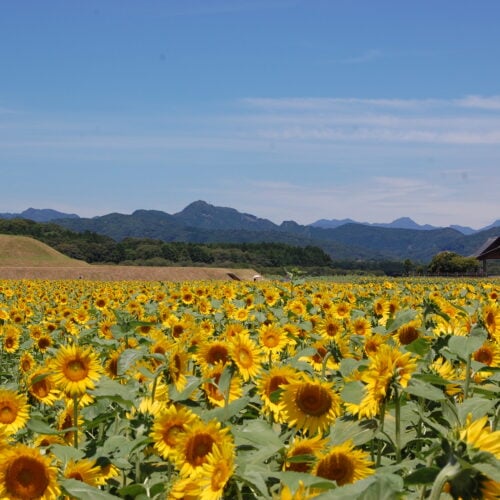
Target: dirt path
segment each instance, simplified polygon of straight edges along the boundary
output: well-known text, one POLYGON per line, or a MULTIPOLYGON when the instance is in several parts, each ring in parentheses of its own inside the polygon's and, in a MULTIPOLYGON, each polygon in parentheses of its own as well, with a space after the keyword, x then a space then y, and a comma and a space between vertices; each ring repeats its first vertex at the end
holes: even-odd
POLYGON ((204 267, 162 267, 128 266, 89 265, 76 267, 34 266, 0 266, 0 279, 48 279, 52 280, 79 279, 106 281, 124 281, 131 280, 164 281, 211 280, 247 280, 252 281, 257 272, 251 269, 210 268, 204 267))

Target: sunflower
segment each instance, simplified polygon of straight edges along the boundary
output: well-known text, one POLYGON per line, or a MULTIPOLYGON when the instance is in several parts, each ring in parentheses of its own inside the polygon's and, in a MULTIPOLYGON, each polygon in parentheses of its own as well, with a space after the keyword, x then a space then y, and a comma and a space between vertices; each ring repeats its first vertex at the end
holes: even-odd
POLYGON ((196 306, 200 314, 207 316, 213 312, 213 307, 210 301, 205 297, 202 297, 197 300, 196 306))
POLYGON ((118 372, 119 365, 118 364, 121 354, 122 356, 123 350, 121 349, 112 351, 106 362, 104 367, 106 375, 111 379, 115 379, 119 377, 118 372))
POLYGON ((190 356, 181 344, 177 344, 171 353, 169 358, 168 369, 171 381, 175 386, 178 391, 182 391, 187 383, 186 373, 190 356))
POLYGON ((105 338, 109 339, 113 339, 114 337, 113 331, 113 327, 116 323, 112 320, 107 318, 101 321, 98 326, 98 333, 105 338))
POLYGON ((434 334, 439 336, 444 335, 458 335, 463 337, 469 334, 472 326, 471 319, 463 315, 457 315, 448 319, 440 316, 437 316, 434 321, 435 325, 433 329, 434 334))
POLYGON ((389 396, 391 384, 397 384, 403 387, 407 386, 412 374, 416 368, 416 361, 411 356, 411 352, 403 353, 387 344, 383 344, 371 358, 367 369, 363 371, 360 378, 365 384, 365 395, 359 405, 352 403, 346 404, 346 408, 360 418, 364 417, 371 418, 375 416, 379 413, 382 402, 389 396))
POLYGON ((9 325, 4 328, 3 337, 3 348, 5 352, 12 353, 16 352, 19 348, 19 338, 21 335, 20 329, 13 325, 9 325))
POLYGON ((200 487, 200 500, 218 500, 222 498, 225 486, 233 474, 235 469, 235 452, 233 443, 229 441, 225 441, 220 446, 214 445, 211 452, 207 456, 206 462, 200 468, 197 474, 198 483, 200 487))
POLYGON ((73 318, 76 323, 80 325, 84 325, 88 322, 90 318, 90 314, 88 310, 83 307, 81 307, 74 312, 73 318))
POLYGON ((29 409, 30 407, 27 401, 27 397, 23 394, 19 394, 13 390, 7 389, 0 389, 0 427, 10 434, 13 434, 25 426, 29 418, 29 409))
POLYGON ((316 326, 315 331, 320 334, 325 341, 329 341, 335 338, 340 334, 343 329, 343 325, 342 324, 337 317, 332 314, 328 314, 319 321, 316 326))
POLYGON ((70 396, 82 396, 86 391, 95 387, 94 383, 99 379, 103 370, 96 356, 91 348, 84 349, 74 345, 61 347, 52 361, 52 366, 54 381, 58 387, 70 396))
POLYGON ((373 304, 373 311, 378 320, 380 325, 385 325, 390 314, 390 305, 387 300, 383 298, 378 298, 373 304))
POLYGON ((324 364, 326 359, 325 368, 329 370, 337 370, 339 366, 335 359, 332 355, 332 350, 330 345, 326 345, 325 340, 320 340, 315 342, 311 345, 316 351, 315 353, 309 356, 303 356, 299 358, 299 361, 303 361, 308 362, 313 366, 314 371, 321 373, 324 364))
POLYGON ((496 459, 500 459, 500 430, 496 431, 492 431, 488 421, 488 417, 484 416, 475 421, 472 421, 472 417, 469 413, 465 427, 460 432, 460 439, 466 442, 468 446, 472 449, 490 453, 496 457, 496 459))
POLYGON ((482 500, 498 500, 500 497, 500 482, 493 480, 483 476, 480 480, 480 489, 482 497, 481 496, 482 500))
POLYGON ((38 434, 34 442, 34 446, 37 448, 46 448, 54 444, 59 444, 64 445, 66 444, 63 438, 56 434, 38 434))
POLYGON ((66 406, 61 412, 58 416, 57 421, 57 429, 60 431, 66 431, 62 435, 65 442, 69 444, 74 444, 74 432, 73 428, 77 427, 79 440, 83 434, 82 433, 82 426, 84 422, 83 418, 79 412, 77 426, 75 424, 74 417, 74 403, 72 399, 66 401, 66 406))
POLYGON ((242 332, 233 339, 230 348, 230 355, 232 359, 237 366, 244 380, 247 381, 257 375, 261 369, 262 357, 262 352, 258 347, 253 340, 251 340, 248 334, 242 332))
POLYGON ((154 447, 164 459, 168 459, 177 455, 177 448, 179 437, 185 432, 186 428, 199 418, 185 407, 178 408, 173 405, 168 407, 162 412, 155 416, 153 426, 151 432, 151 438, 154 442, 154 447))
POLYGON ((229 349, 226 342, 215 340, 208 342, 202 342, 199 347, 198 351, 195 356, 196 359, 202 368, 215 365, 220 363, 225 364, 229 361, 229 349))
POLYGON ((103 294, 104 295, 99 295, 95 297, 94 301, 94 305, 96 309, 100 311, 104 311, 107 308, 108 304, 108 298, 107 296, 103 294))
POLYGON ((474 352, 472 356, 474 360, 479 362, 488 366, 496 367, 500 366, 500 347, 497 342, 490 341, 486 341, 479 349, 474 352))
POLYGON ((323 381, 314 379, 304 374, 302 381, 295 382, 282 386, 283 392, 281 395, 281 399, 286 416, 287 423, 291 426, 301 429, 310 434, 326 431, 334 420, 340 415, 341 407, 341 401, 339 396, 333 389, 330 383, 323 381))
POLYGON ((407 345, 420 337, 419 325, 419 321, 412 321, 405 324, 398 328, 393 335, 393 337, 399 345, 407 345))
POLYGON ((22 373, 29 373, 34 367, 36 363, 31 353, 27 351, 25 351, 21 356, 19 362, 19 368, 22 373))
POLYGON ((345 302, 341 302, 337 303, 334 305, 333 312, 334 315, 337 319, 342 320, 349 318, 351 310, 351 307, 349 303, 345 302))
POLYGON ((313 474, 326 479, 334 481, 340 486, 347 484, 353 483, 374 473, 372 467, 373 463, 369 460, 369 456, 368 452, 355 449, 353 442, 349 440, 342 444, 334 447, 326 454, 319 459, 313 469, 313 474))
POLYGON ((297 316, 305 317, 307 314, 307 310, 305 301, 299 298, 291 300, 285 305, 285 310, 291 312, 297 316))
POLYGON ((194 325, 193 318, 189 315, 184 315, 180 318, 178 318, 174 315, 170 315, 167 321, 167 326, 170 327, 170 335, 175 339, 179 339, 192 329, 194 325))
POLYGON ((288 340, 286 336, 285 332, 280 326, 273 324, 263 324, 259 329, 259 337, 260 345, 265 353, 268 355, 271 354, 276 355, 280 353, 286 345, 288 340))
POLYGON ((168 494, 168 500, 199 500, 200 488, 198 483, 197 478, 188 477, 179 479, 173 484, 168 494))
POLYGON ((285 461, 282 468, 287 471, 302 472, 310 472, 312 468, 312 462, 318 458, 325 448, 328 439, 322 439, 319 434, 311 438, 300 438, 295 440, 286 451, 285 461), (291 461, 292 457, 296 460, 291 461))
POLYGON ((42 334, 44 330, 43 329, 41 325, 37 323, 29 326, 29 334, 32 339, 35 340, 42 334))
POLYGON ((41 352, 45 352, 51 347, 53 343, 51 335, 50 335, 46 333, 42 333, 34 342, 34 345, 35 349, 41 352))
POLYGON ((198 473, 201 466, 208 461, 208 456, 212 451, 214 446, 223 447, 225 442, 232 444, 232 439, 227 428, 221 428, 221 423, 214 420, 208 422, 204 422, 200 420, 196 420, 186 427, 185 432, 180 435, 178 441, 177 449, 179 453, 176 457, 176 463, 182 477, 187 477, 198 473))
POLYGON ((0 425, 0 451, 7 446, 10 438, 11 438, 11 434, 6 430, 4 426, 0 425))
POLYGON ((262 289, 262 291, 264 298, 265 301, 268 306, 273 307, 280 298, 280 294, 277 288, 273 287, 267 287, 262 289))
POLYGON ((24 323, 25 318, 24 317, 24 313, 21 309, 13 308, 10 312, 10 316, 12 323, 19 324, 24 323))
POLYGON ((149 347, 149 351, 153 354, 158 356, 152 358, 152 361, 155 366, 158 366, 164 363, 166 353, 171 349, 174 344, 168 339, 162 335, 156 337, 154 343, 149 347))
POLYGON ((203 378, 207 381, 202 384, 202 388, 211 404, 215 406, 221 407, 238 399, 242 396, 243 392, 242 381, 241 377, 237 374, 232 374, 229 385, 229 394, 227 394, 227 402, 226 399, 226 395, 222 393, 218 385, 219 381, 224 369, 230 370, 230 366, 219 363, 217 365, 203 370, 203 378))
POLYGON ((155 417, 159 416, 161 412, 165 409, 165 401, 156 397, 156 391, 154 400, 149 396, 141 398, 139 404, 135 407, 133 407, 131 413, 127 413, 127 418, 132 418, 136 413, 143 414, 147 415, 147 414, 151 415, 155 417))
POLYGON ((299 374, 296 369, 287 365, 281 366, 274 366, 267 372, 262 372, 257 382, 257 388, 260 396, 264 403, 263 410, 264 414, 272 414, 277 422, 285 423, 283 409, 282 405, 279 402, 279 397, 275 397, 278 391, 282 390, 282 386, 299 380, 299 374))
POLYGON ((67 463, 63 474, 65 478, 78 480, 92 486, 97 487, 105 483, 101 469, 94 460, 91 460, 86 458, 82 458, 76 461, 70 459, 67 463))
POLYGON ((242 307, 243 308, 238 308, 234 310, 230 317, 236 321, 245 322, 248 320, 249 316, 249 309, 242 307))
POLYGON ((121 472, 119 468, 112 464, 110 460, 106 458, 106 459, 99 459, 100 474, 104 482, 106 482, 110 479, 119 476, 121 472))
POLYGON ((377 334, 372 334, 366 337, 364 343, 364 349, 365 353, 369 356, 377 352, 380 346, 383 345, 386 340, 384 336, 380 334, 376 333, 377 334))
POLYGON ((51 457, 47 455, 43 455, 37 450, 24 445, 18 445, 2 450, 0 457, 0 498, 16 500, 29 500, 33 499, 46 500, 54 500, 59 497, 60 489, 56 479, 57 473, 57 469, 51 465, 51 457))
POLYGON ((293 492, 288 485, 282 485, 281 489, 277 495, 273 495, 273 500, 306 500, 314 498, 318 496, 318 493, 314 492, 311 488, 305 486, 304 482, 300 479, 297 487, 293 492))
POLYGON ((454 383, 460 379, 456 371, 450 361, 445 359, 441 357, 437 357, 434 361, 429 367, 432 371, 440 376, 444 379, 453 383, 450 383, 445 386, 445 390, 448 395, 453 396, 462 393, 462 388, 460 384, 454 383))
POLYGON ((239 334, 243 333, 248 334, 248 330, 241 323, 231 322, 232 323, 228 323, 224 330, 222 337, 223 338, 231 341, 232 340, 236 338, 239 334))
POLYGON ((493 303, 489 303, 484 307, 483 312, 483 318, 484 324, 489 334, 492 338, 500 339, 500 307, 493 303))
POLYGON ((350 324, 350 328, 353 334, 368 337, 371 333, 371 325, 369 321, 364 317, 356 317, 350 324))
POLYGON ((51 407, 59 397, 60 391, 56 389, 55 385, 51 379, 47 370, 40 368, 31 374, 28 380, 28 389, 30 394, 39 401, 51 407))

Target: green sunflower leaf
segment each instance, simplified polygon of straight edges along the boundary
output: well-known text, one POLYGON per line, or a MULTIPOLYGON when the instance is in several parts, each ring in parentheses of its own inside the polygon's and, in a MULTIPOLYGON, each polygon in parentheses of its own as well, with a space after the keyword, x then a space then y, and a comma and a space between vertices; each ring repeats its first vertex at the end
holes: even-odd
POLYGON ((67 494, 74 498, 81 500, 116 500, 115 496, 93 487, 81 481, 74 479, 65 479, 61 481, 60 480, 60 484, 67 494))

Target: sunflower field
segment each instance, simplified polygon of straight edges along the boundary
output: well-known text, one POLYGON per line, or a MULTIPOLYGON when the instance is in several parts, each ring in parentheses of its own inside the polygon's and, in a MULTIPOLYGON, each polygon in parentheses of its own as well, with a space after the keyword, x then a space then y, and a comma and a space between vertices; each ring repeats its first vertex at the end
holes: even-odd
POLYGON ((228 499, 500 499, 500 404, 500 284, 499 280, 356 279, 343 283, 330 281, 188 282, 0 281, 0 499, 228 499))

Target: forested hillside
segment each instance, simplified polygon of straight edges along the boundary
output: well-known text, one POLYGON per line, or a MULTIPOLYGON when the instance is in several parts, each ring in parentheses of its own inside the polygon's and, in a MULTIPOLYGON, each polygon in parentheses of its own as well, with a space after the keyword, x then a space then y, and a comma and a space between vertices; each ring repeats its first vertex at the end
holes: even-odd
POLYGON ((150 238, 168 242, 212 243, 249 243, 272 242, 296 246, 319 246, 334 260, 350 260, 373 261, 392 260, 403 261, 407 259, 424 264, 429 262, 436 253, 443 251, 453 251, 465 256, 471 254, 490 237, 500 235, 500 227, 495 227, 466 236, 459 231, 451 228, 442 228, 429 230, 383 227, 352 223, 333 228, 323 228, 310 225, 301 225, 293 221, 286 221, 279 225, 227 207, 217 207, 201 201, 191 204, 179 213, 171 214, 154 210, 138 210, 129 215, 115 213, 89 219, 59 219, 56 223, 77 232, 89 231, 108 236, 119 242, 127 238, 150 238))
POLYGON ((329 255, 319 248, 312 246, 299 247, 280 243, 211 243, 167 242, 146 238, 126 238, 118 242, 109 237, 90 232, 77 233, 52 223, 39 223, 22 219, 13 219, 9 220, 0 220, 0 233, 31 236, 49 245, 65 255, 91 263, 111 263, 133 265, 165 266, 172 265, 196 265, 252 267, 259 269, 291 267, 318 268, 331 267, 333 263, 329 255))

